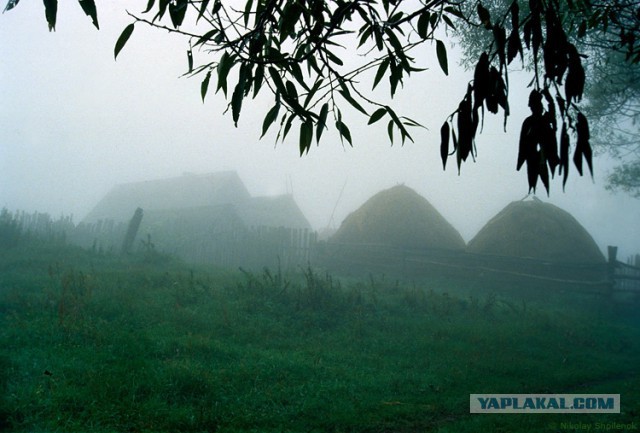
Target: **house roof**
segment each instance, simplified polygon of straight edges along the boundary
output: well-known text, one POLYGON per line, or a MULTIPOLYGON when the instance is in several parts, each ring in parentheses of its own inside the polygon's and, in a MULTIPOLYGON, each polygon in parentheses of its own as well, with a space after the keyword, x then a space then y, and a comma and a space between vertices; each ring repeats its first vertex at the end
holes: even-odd
POLYGON ((128 222, 138 206, 144 210, 143 224, 151 222, 157 224, 161 221, 178 220, 209 227, 218 224, 227 225, 221 220, 228 219, 236 219, 235 226, 243 225, 247 228, 261 226, 310 229, 311 226, 291 195, 285 195, 270 197, 252 197, 235 171, 228 171, 202 175, 188 174, 177 177, 116 185, 94 208, 84 219, 84 223, 93 223, 99 220, 112 220, 116 222, 128 222))
POLYGON ((150 233, 154 239, 173 238, 179 237, 192 240, 203 239, 215 234, 231 232, 263 226, 270 227, 282 227, 298 229, 310 229, 310 225, 291 196, 264 197, 250 199, 239 204, 229 204, 159 210, 145 211, 140 230, 142 234, 150 233))
POLYGON ((172 209, 178 209, 241 203, 251 199, 250 194, 235 171, 227 171, 202 175, 188 174, 177 177, 123 184, 117 185, 101 199, 91 212, 84 218, 83 222, 91 223, 103 219, 110 219, 117 222, 129 220, 137 207, 141 207, 144 211, 152 211, 172 209))

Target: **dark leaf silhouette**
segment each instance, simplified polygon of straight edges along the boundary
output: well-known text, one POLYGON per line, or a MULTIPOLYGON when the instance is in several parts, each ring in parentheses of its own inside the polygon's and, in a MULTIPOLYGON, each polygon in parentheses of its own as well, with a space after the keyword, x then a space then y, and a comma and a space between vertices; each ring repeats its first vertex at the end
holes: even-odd
MULTIPOLYGON (((549 178, 549 174, 547 164, 545 160, 544 152, 539 152, 539 166, 538 175, 544 186, 548 195, 550 190, 549 178)), ((534 193, 535 191, 535 185, 534 187, 534 193)))
POLYGON ((232 56, 225 52, 222 56, 219 63, 217 67, 218 83, 217 82, 216 94, 221 88, 224 94, 227 95, 227 78, 230 71, 234 64, 234 60, 232 56))
POLYGON ((537 151, 536 154, 530 156, 530 158, 527 162, 527 173, 529 189, 529 192, 535 192, 539 175, 540 163, 537 157, 537 151))
POLYGON ((493 33, 494 39, 496 46, 495 51, 498 56, 500 66, 500 70, 506 66, 506 33, 505 28, 496 24, 493 28, 493 33))
POLYGON ((99 25, 97 15, 97 11, 96 6, 94 0, 79 0, 80 5, 87 16, 91 18, 92 22, 97 29, 99 29, 99 25))
POLYGON ((382 118, 387 112, 385 108, 379 108, 372 114, 369 120, 368 124, 372 124, 376 122, 382 118))
POLYGON ((520 22, 519 17, 519 6, 517 1, 513 1, 510 7, 511 17, 512 26, 512 30, 517 33, 519 33, 519 26, 520 22))
POLYGON ((567 126, 565 122, 563 123, 561 134, 560 147, 560 172, 563 176, 563 191, 566 184, 568 178, 569 170, 569 157, 570 139, 567 130, 567 126))
POLYGON ((522 43, 520 37, 519 32, 513 30, 508 39, 507 46, 507 62, 509 65, 514 58, 519 54, 523 59, 523 52, 522 43))
POLYGON ((201 96, 204 103, 204 101, 207 93, 212 72, 210 69, 207 73, 207 74, 201 84, 201 96))
POLYGON ((521 129, 519 144, 519 149, 516 168, 519 171, 524 163, 529 159, 529 153, 531 149, 535 146, 534 142, 535 126, 535 121, 533 116, 528 116, 523 122, 521 129))
POLYGON ((568 45, 565 33, 553 7, 549 6, 546 13, 547 35, 546 40, 544 43, 544 50, 543 57, 546 76, 550 79, 560 83, 568 65, 568 45))
POLYGON ((335 125, 341 137, 341 141, 343 138, 347 140, 352 147, 353 145, 350 131, 346 124, 344 124, 341 120, 337 120, 335 125))
POLYGON ((568 44, 568 70, 565 85, 565 97, 568 104, 573 100, 580 101, 583 95, 585 80, 585 73, 577 50, 575 46, 571 44, 568 44))
POLYGON ((48 25, 50 31, 55 31, 57 17, 57 13, 58 1, 56 0, 43 0, 45 8, 45 15, 48 25))
POLYGON ((540 2, 536 1, 530 1, 531 17, 529 23, 531 24, 530 28, 531 48, 533 52, 534 58, 534 62, 537 62, 539 50, 542 45, 543 41, 542 30, 542 26, 540 14, 540 2))
POLYGON ((233 121, 235 126, 237 127, 240 114, 244 97, 245 89, 245 79, 243 71, 244 68, 240 68, 240 75, 239 80, 234 89, 231 102, 232 114, 233 121))
POLYGON ((174 0, 168 5, 169 12, 173 26, 177 28, 181 26, 184 20, 188 4, 188 0, 174 0))
POLYGON ((16 7, 20 0, 8 0, 8 1, 3 12, 9 11, 15 7, 16 7))
POLYGON ((577 138, 574 156, 574 163, 580 175, 583 176, 582 163, 582 159, 586 160, 591 176, 593 177, 592 157, 592 153, 589 141, 590 137, 588 122, 585 116, 579 112, 576 127, 577 138))
POLYGON ((319 144, 320 139, 325 127, 328 113, 328 105, 326 102, 322 107, 320 113, 318 121, 316 127, 316 139, 319 144))
POLYGON ((440 153, 443 165, 443 169, 447 168, 446 167, 446 163, 448 158, 449 150, 449 142, 450 128, 448 122, 445 121, 442 126, 440 131, 441 135, 440 153))
POLYGON ((460 171, 461 163, 466 160, 473 151, 473 143, 477 125, 477 121, 474 118, 472 106, 471 88, 469 88, 466 96, 459 105, 457 113, 457 122, 458 136, 457 149, 458 171, 460 171))
POLYGON ((444 44, 441 40, 436 40, 436 45, 437 57, 441 68, 445 75, 448 75, 448 64, 447 53, 446 48, 444 44))
POLYGON ((263 137, 266 133, 273 122, 274 122, 278 115, 280 107, 280 103, 276 101, 276 105, 273 106, 269 111, 265 117, 263 123, 262 129, 262 133, 261 137, 263 137))
POLYGON ((125 27, 125 28, 119 37, 115 45, 114 52, 114 58, 116 58, 125 45, 129 39, 134 29, 134 24, 132 23, 125 27))
POLYGON ((484 27, 488 29, 491 28, 491 19, 489 11, 480 3, 478 3, 477 8, 478 15, 481 22, 484 27))
POLYGON ((300 151, 301 156, 309 151, 313 137, 313 125, 311 121, 307 120, 301 124, 300 131, 299 145, 300 151))
POLYGON ((489 91, 491 79, 489 65, 489 57, 487 53, 483 52, 480 57, 476 66, 474 73, 473 92, 474 90, 474 109, 482 106, 489 91))

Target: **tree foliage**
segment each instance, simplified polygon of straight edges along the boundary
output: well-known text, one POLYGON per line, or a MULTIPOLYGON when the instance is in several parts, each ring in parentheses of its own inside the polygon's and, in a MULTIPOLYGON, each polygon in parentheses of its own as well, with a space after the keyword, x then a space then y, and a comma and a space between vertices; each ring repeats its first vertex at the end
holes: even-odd
MULTIPOLYGON (((411 1, 390 0, 247 0, 242 3, 222 0, 148 0, 147 7, 139 14, 130 14, 133 22, 125 28, 115 45, 114 56, 118 56, 139 25, 147 25, 181 35, 188 39, 187 75, 201 77, 201 96, 203 101, 210 92, 221 93, 228 102, 228 109, 237 127, 244 106, 264 91, 272 95, 273 105, 265 114, 261 130, 263 137, 274 124, 279 125, 277 139, 284 139, 294 128, 298 130, 300 154, 307 154, 314 140, 319 143, 325 130, 333 128, 344 142, 353 144, 353 137, 342 110, 347 106, 367 117, 370 125, 384 120, 389 139, 413 140, 409 129, 420 125, 371 92, 385 79, 391 100, 411 75, 425 69, 433 57, 446 75, 449 71, 446 30, 461 28, 478 28, 488 37, 474 61, 474 75, 456 110, 445 120, 440 132, 440 154, 445 167, 450 156, 455 156, 459 172, 463 162, 476 157, 475 139, 486 111, 510 116, 508 66, 516 59, 529 66, 532 88, 528 102, 531 112, 521 127, 517 170, 526 166, 530 190, 535 190, 540 181, 548 192, 556 171, 566 182, 571 160, 582 176, 584 163, 592 173, 592 157, 589 124, 580 107, 587 79, 578 41, 596 32, 606 32, 617 50, 624 50, 629 61, 640 61, 636 41, 637 29, 628 24, 637 19, 632 5, 616 0, 603 9, 586 0, 512 0, 504 13, 497 14, 478 1, 428 0, 411 1)), ((44 0, 49 28, 55 28, 56 0, 44 0)), ((80 5, 98 27, 93 0, 81 0, 80 5)), ((6 9, 14 8, 18 0, 9 0, 6 9)))
POLYGON ((640 65, 626 61, 622 58, 626 54, 594 52, 589 58, 587 66, 591 79, 586 89, 587 102, 585 106, 585 112, 594 125, 594 151, 602 153, 606 152, 620 162, 607 177, 607 188, 613 191, 623 191, 640 199, 640 169, 630 170, 630 167, 640 167, 640 65))
MULTIPOLYGON (((608 177, 607 189, 625 191, 640 198, 640 176, 634 179, 630 168, 640 164, 640 76, 640 54, 637 43, 640 29, 640 16, 635 2, 619 1, 593 2, 571 9, 568 2, 559 4, 563 24, 570 37, 574 39, 588 80, 585 80, 583 110, 590 123, 591 139, 595 152, 607 152, 622 162, 608 177)), ((474 27, 458 27, 456 34, 465 52, 464 64, 471 68, 486 45, 491 43, 491 36, 474 27)), ((484 3, 492 14, 501 15, 508 13, 512 0, 488 0, 484 3)), ((529 61, 525 66, 532 70, 533 64, 529 61)), ((468 3, 463 10, 470 11, 468 3)))

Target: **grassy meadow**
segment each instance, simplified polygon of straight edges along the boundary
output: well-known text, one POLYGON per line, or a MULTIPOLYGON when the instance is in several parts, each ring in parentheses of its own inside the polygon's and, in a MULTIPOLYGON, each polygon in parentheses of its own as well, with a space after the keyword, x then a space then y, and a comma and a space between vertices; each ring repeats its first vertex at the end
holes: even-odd
POLYGON ((288 272, 272 269, 250 272, 193 267, 157 254, 122 256, 100 254, 54 243, 25 242, 0 251, 0 431, 19 432, 333 432, 535 432, 575 431, 570 426, 611 422, 629 423, 640 419, 640 328, 599 300, 574 304, 569 296, 535 303, 518 296, 518 288, 494 290, 490 282, 463 282, 438 278, 401 282, 375 275, 363 279, 341 278, 311 266, 288 272), (469 415, 470 393, 621 393, 622 414, 602 415, 533 414, 469 415))

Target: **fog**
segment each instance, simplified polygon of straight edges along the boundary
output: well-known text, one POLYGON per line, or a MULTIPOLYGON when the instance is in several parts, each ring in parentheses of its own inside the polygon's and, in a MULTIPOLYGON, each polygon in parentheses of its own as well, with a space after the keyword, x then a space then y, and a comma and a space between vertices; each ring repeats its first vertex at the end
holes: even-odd
MULTIPOLYGON (((423 123, 427 129, 411 129, 415 142, 389 146, 384 121, 367 128, 364 116, 348 116, 355 147, 341 144, 337 134, 327 132, 318 148, 314 144, 308 155, 300 158, 295 127, 285 142, 275 145, 276 128, 259 141, 262 119, 272 104, 266 97, 244 105, 238 128, 234 128, 230 114, 223 117, 227 102, 211 90, 204 104, 200 98, 200 79, 180 78, 187 68, 187 40, 139 25, 116 62, 113 58, 113 45, 130 18, 124 13, 124 5, 135 12, 145 9, 146 1, 129 2, 117 1, 99 4, 100 31, 96 31, 75 2, 60 2, 56 33, 48 33, 42 3, 28 1, 0 17, 1 57, 0 80, 0 207, 17 210, 49 212, 52 216, 73 214, 79 222, 115 184, 196 173, 236 170, 253 196, 291 193, 314 228, 337 227, 344 218, 377 191, 404 183, 426 197, 469 241, 488 220, 510 202, 528 194, 526 173, 515 171, 519 126, 526 111, 526 89, 512 90, 512 113, 505 133, 502 129, 502 116, 488 117, 478 141, 478 162, 464 164, 459 176, 453 160, 444 172, 439 156, 439 127, 457 105, 472 74, 456 66, 446 78, 436 63, 435 48, 424 56, 430 70, 406 80, 394 103, 399 112, 423 123)), ((565 193, 558 178, 553 181, 550 198, 541 186, 537 196, 569 211, 583 224, 604 251, 607 245, 619 245, 619 259, 640 252, 640 200, 613 194, 604 189, 605 178, 614 163, 602 155, 595 160, 594 182, 589 176, 579 177, 573 166, 565 193)), ((512 84, 521 81, 513 73, 512 84)), ((196 63, 203 54, 194 52, 196 63)))

